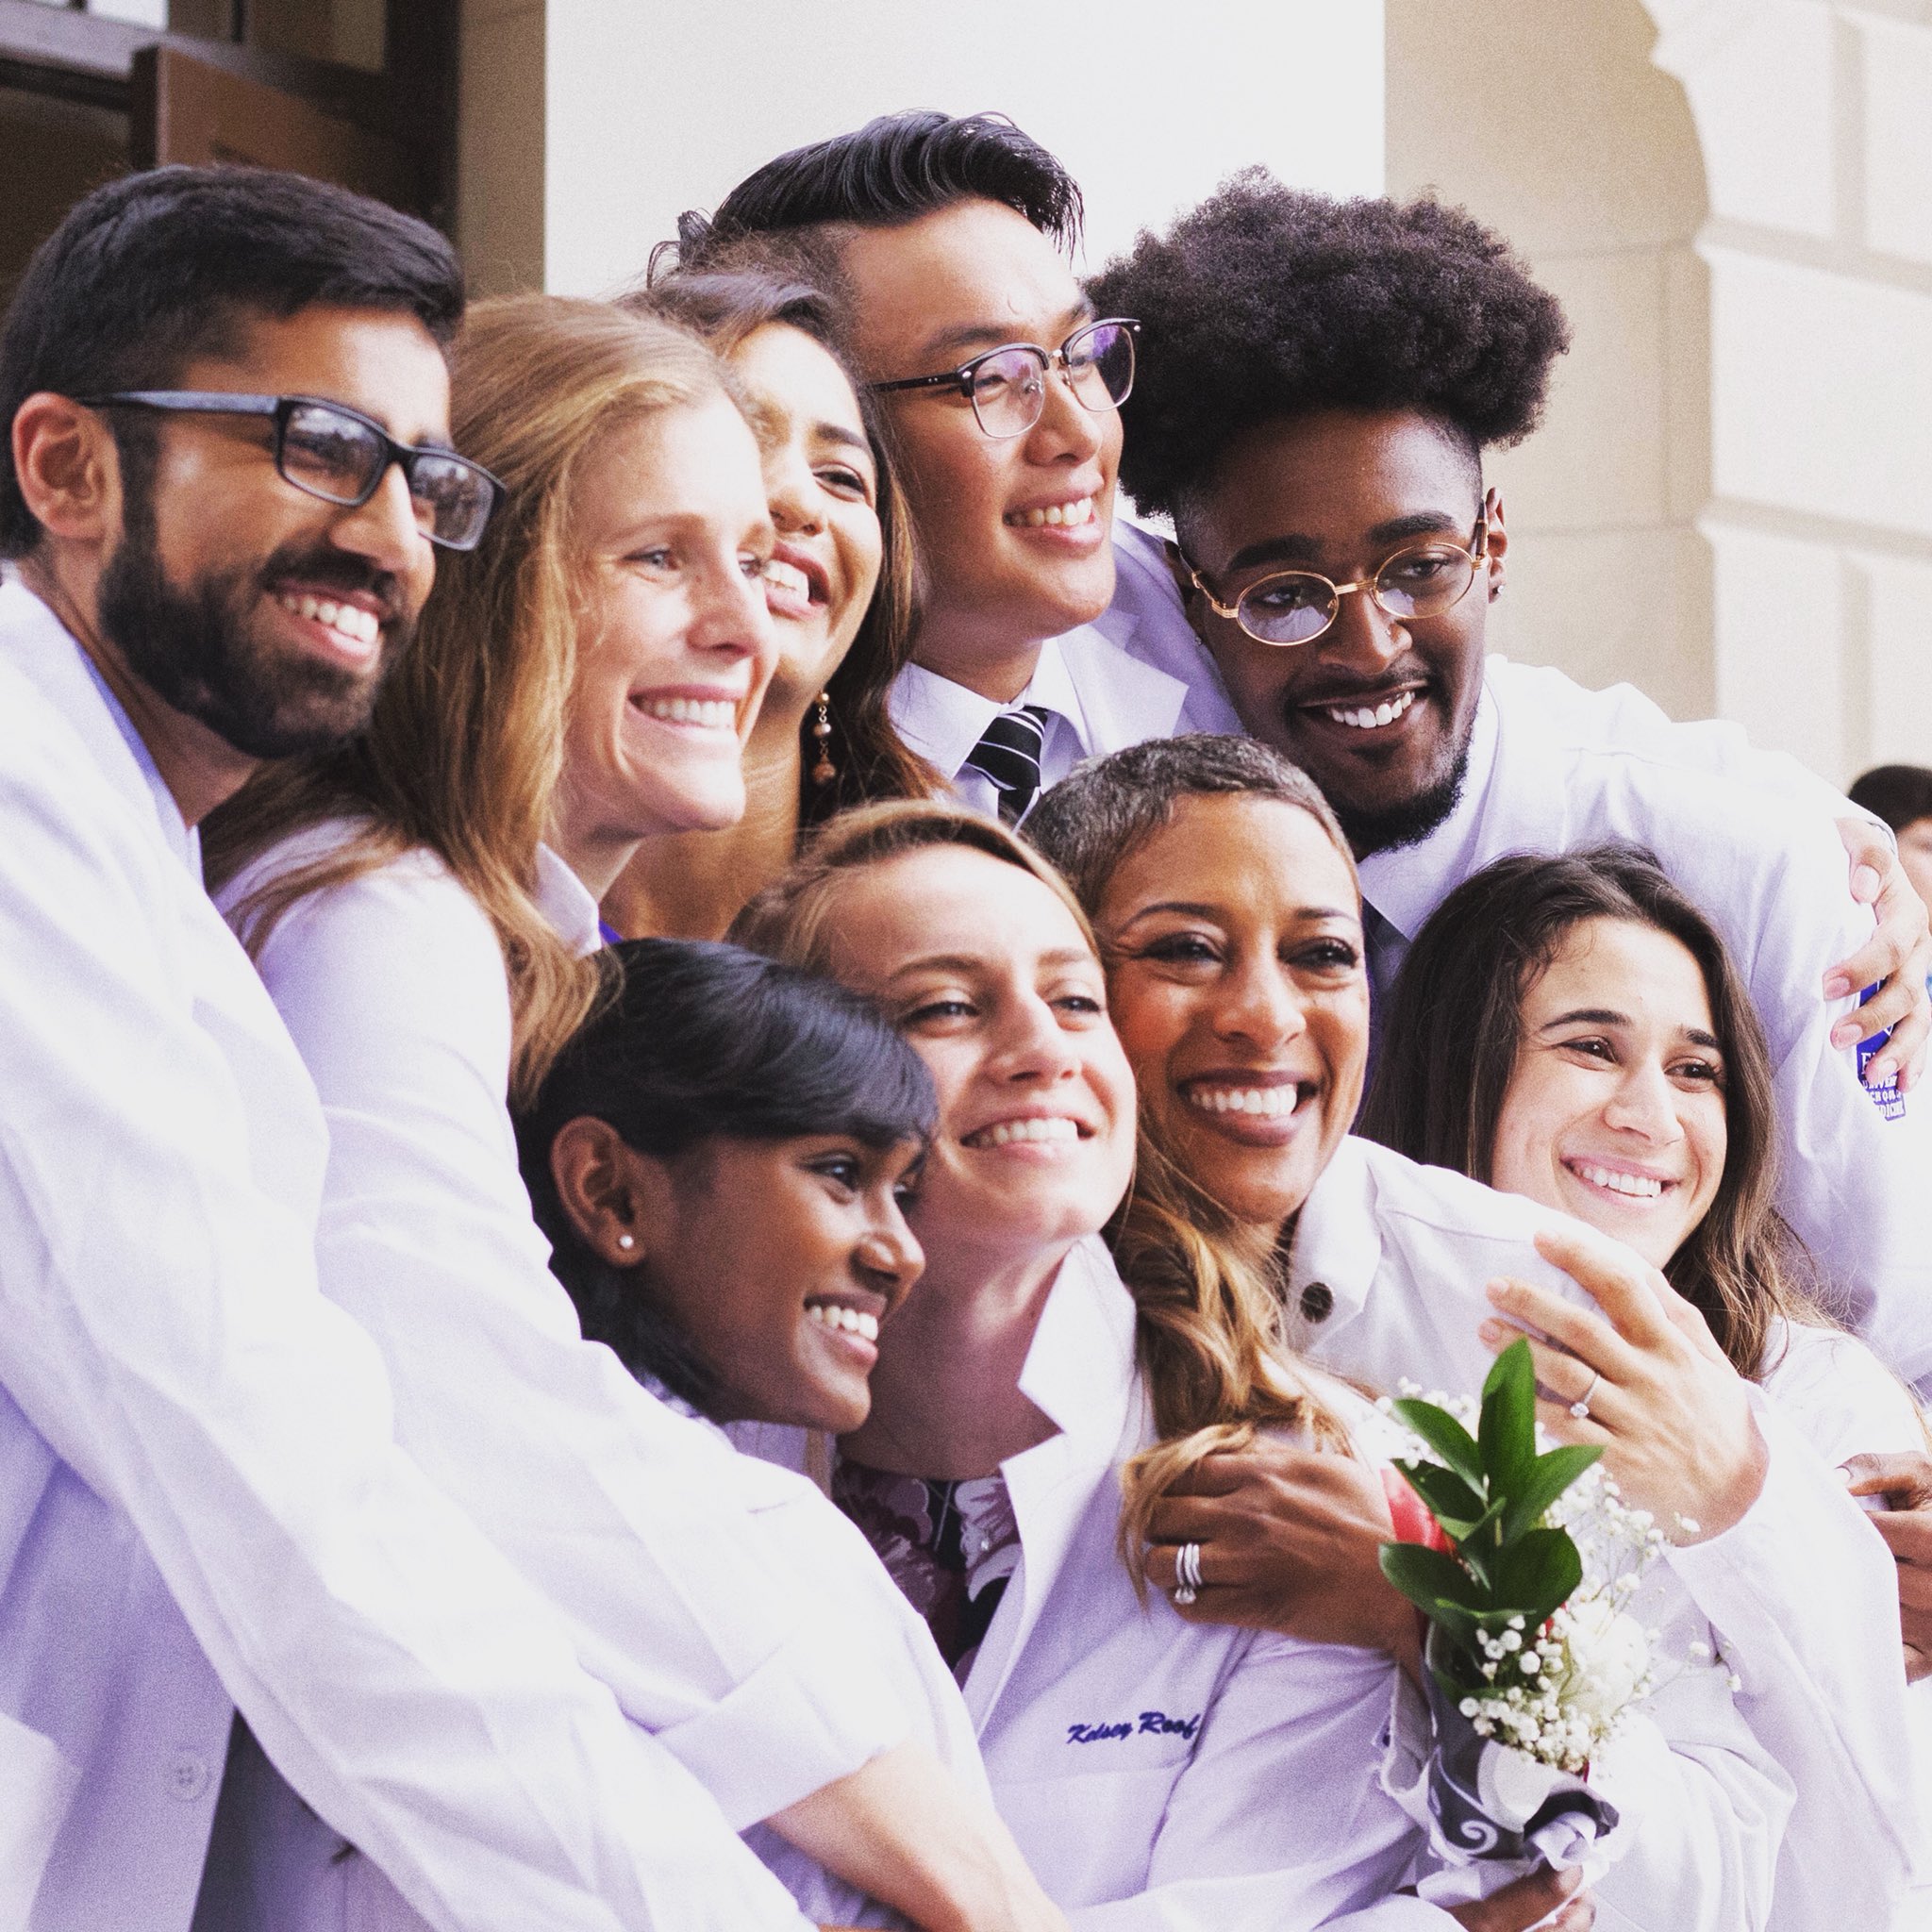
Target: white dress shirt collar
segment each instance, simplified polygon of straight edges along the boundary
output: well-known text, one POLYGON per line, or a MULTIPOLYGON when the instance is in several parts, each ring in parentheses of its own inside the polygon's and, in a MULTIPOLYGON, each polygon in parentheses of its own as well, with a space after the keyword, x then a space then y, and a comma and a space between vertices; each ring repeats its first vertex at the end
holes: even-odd
POLYGON ((153 802, 157 824, 168 849, 200 878, 199 835, 188 825, 142 737, 89 656, 46 603, 16 578, 0 581, 0 655, 4 655, 53 702, 84 738, 103 768, 132 797, 143 790, 153 802), (101 724, 111 724, 123 757, 101 724), (92 686, 95 702, 90 702, 87 687, 92 686), (137 777, 139 788, 126 782, 137 777))
POLYGON ((1444 895, 1443 880, 1457 881, 1478 868, 1482 860, 1472 856, 1476 850, 1499 749, 1499 708, 1486 670, 1473 725, 1465 774, 1457 798, 1447 817, 1422 840, 1372 854, 1359 864, 1364 895, 1407 941, 1412 940, 1444 895))
POLYGON ((1011 705, 1000 704, 919 665, 908 665, 893 682, 890 701, 893 724, 908 744, 935 766, 970 804, 991 809, 994 789, 962 768, 994 717, 1020 705, 1037 705, 1048 713, 1041 759, 1042 789, 1058 781, 1082 758, 1112 752, 1180 729, 1188 691, 1181 680, 1124 652, 1096 627, 1086 625, 1044 641, 1029 685, 1011 705))
POLYGON ((1038 705, 1067 724, 1078 740, 1082 756, 1088 748, 1087 729, 1078 696, 1062 658, 1058 639, 1049 639, 1041 647, 1039 661, 1025 690, 1009 704, 1000 703, 917 663, 906 665, 893 682, 889 701, 894 725, 908 744, 933 764, 949 782, 954 781, 994 718, 1022 705, 1038 705))
POLYGON ((559 939, 579 958, 596 951, 603 943, 598 903, 568 863, 547 844, 540 843, 537 852, 535 902, 559 939))

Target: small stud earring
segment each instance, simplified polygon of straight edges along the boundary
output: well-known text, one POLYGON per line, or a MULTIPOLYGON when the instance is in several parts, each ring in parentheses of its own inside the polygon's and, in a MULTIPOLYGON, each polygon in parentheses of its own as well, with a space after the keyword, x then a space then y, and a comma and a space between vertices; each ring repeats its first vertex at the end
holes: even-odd
POLYGON ((617 1244, 621 1249, 628 1251, 634 1248, 636 1244, 635 1238, 628 1234, 620 1234, 617 1239, 617 1244))
POLYGON ((817 716, 811 729, 818 743, 818 758, 811 774, 814 784, 822 788, 829 784, 837 777, 837 769, 828 756, 828 742, 833 729, 830 719, 828 691, 822 691, 816 699, 817 716))

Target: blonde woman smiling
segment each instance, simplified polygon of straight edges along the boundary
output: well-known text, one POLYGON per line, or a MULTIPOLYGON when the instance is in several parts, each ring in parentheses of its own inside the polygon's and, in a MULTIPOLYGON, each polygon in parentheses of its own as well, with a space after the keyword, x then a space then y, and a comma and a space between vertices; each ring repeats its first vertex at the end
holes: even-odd
POLYGON ((909 526, 871 403, 835 350, 829 299, 777 266, 751 264, 729 272, 671 276, 630 301, 639 312, 663 314, 697 330, 725 359, 743 389, 760 435, 775 541, 766 589, 779 648, 775 672, 744 746, 746 808, 741 822, 726 828, 648 838, 604 899, 604 918, 621 935, 718 939, 748 898, 792 862, 802 832, 857 802, 928 793, 938 778, 899 739, 887 709, 887 692, 909 654, 913 565, 909 526))
MULTIPOLYGON (((852 1883, 933 1926, 1048 1926, 1054 1917, 999 1831, 981 1827, 880 1685, 841 1607, 787 1574, 758 1521, 772 1497, 757 1468, 642 1391, 606 1351, 585 1346, 518 1175, 508 1098, 529 1091, 598 995, 596 903, 644 837, 730 824, 744 808, 740 756, 776 656, 764 589, 774 541, 757 442, 719 363, 683 330, 597 304, 530 296, 474 309, 454 354, 455 423, 508 489, 505 507, 481 546, 450 572, 357 746, 263 774, 210 826, 209 870, 317 1083, 333 1141, 317 1250, 323 1287, 375 1336, 389 1366, 402 1442, 567 1617, 589 1668, 706 1788, 734 1829, 766 1819, 852 1883)), ((320 1867, 346 1890, 380 1892, 380 1883, 316 1824, 284 1811, 259 1827, 272 1864, 320 1867)))

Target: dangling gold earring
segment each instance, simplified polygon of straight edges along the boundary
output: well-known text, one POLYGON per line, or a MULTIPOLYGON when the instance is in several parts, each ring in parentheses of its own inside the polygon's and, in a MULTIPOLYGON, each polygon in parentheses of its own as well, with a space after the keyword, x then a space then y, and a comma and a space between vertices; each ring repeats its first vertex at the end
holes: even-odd
POLYGON ((818 758, 811 774, 814 784, 820 787, 829 785, 838 775, 836 767, 829 758, 828 744, 833 729, 830 719, 828 691, 822 691, 816 699, 817 716, 812 727, 812 734, 818 742, 818 758))

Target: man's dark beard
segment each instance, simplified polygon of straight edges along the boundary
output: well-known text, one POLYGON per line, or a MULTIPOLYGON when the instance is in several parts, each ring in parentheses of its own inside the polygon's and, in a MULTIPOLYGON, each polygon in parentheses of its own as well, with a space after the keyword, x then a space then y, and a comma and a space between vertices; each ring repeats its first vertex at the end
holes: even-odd
POLYGON ((1457 806, 1467 775, 1473 732, 1465 734, 1453 764, 1441 779, 1400 803, 1378 810, 1366 811, 1351 808, 1330 793, 1329 800, 1358 860, 1373 854, 1419 842, 1445 821, 1457 806))
POLYGON ((171 708, 200 722, 245 757, 266 759, 329 748, 358 733, 369 722, 379 685, 406 647, 412 625, 397 611, 395 578, 350 554, 325 545, 286 545, 262 562, 203 576, 185 591, 169 583, 158 559, 151 476, 139 458, 125 467, 124 536, 99 580, 97 611, 100 628, 140 679, 171 708), (311 588, 371 592, 385 606, 383 655, 375 675, 358 675, 305 655, 279 656, 256 645, 249 625, 270 584, 285 579, 311 588))

